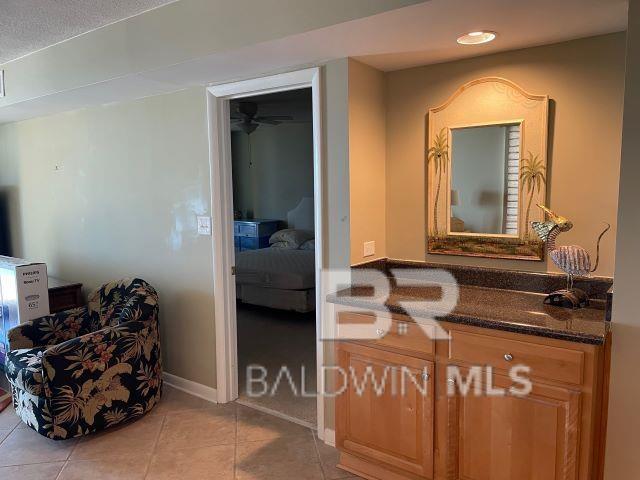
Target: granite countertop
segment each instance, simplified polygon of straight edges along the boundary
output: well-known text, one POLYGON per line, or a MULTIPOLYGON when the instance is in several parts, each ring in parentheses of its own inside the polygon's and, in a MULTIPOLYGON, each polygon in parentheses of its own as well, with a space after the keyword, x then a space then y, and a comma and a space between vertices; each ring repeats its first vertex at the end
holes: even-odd
MULTIPOLYGON (((590 344, 603 344, 610 327, 610 322, 605 321, 605 309, 601 302, 593 302, 594 305, 588 308, 573 310, 543 304, 545 294, 540 293, 464 285, 459 285, 459 301, 453 312, 437 319, 449 322, 540 336, 590 344)), ((411 315, 418 322, 423 318, 431 318, 428 307, 419 305, 419 301, 440 299, 441 289, 437 287, 404 287, 392 286, 390 295, 386 298, 374 295, 374 288, 354 287, 343 289, 327 297, 328 302, 346 306, 411 315)))

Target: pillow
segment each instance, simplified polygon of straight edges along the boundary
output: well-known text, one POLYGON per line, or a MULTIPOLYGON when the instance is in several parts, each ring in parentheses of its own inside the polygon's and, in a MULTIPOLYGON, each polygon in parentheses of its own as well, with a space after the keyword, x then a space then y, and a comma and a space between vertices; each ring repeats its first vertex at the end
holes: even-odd
POLYGON ((280 242, 285 242, 289 248, 297 249, 306 241, 314 238, 313 232, 303 230, 291 229, 284 229, 274 233, 269 240, 270 245, 280 242))
POLYGON ((291 246, 286 242, 282 241, 278 241, 271 244, 270 245, 271 248, 293 249, 295 248, 291 246))
POLYGON ((298 248, 301 250, 315 250, 315 239, 311 239, 302 243, 302 245, 298 248))

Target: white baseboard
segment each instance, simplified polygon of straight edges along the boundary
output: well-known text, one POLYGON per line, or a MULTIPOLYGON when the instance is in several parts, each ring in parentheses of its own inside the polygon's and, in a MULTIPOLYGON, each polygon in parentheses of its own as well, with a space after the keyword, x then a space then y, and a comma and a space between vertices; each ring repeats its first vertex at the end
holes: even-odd
POLYGON ((163 374, 163 379, 166 384, 184 392, 211 402, 217 403, 217 391, 216 389, 190 380, 165 372, 163 374))
POLYGON ((335 447, 335 431, 328 428, 324 430, 324 442, 328 445, 335 447))

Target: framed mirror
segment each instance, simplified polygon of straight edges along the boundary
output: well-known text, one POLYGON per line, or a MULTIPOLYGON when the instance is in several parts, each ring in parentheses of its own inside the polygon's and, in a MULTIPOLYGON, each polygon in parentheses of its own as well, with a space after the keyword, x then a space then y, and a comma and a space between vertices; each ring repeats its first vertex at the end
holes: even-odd
POLYGON ((428 148, 426 153, 427 169, 427 251, 433 254, 463 255, 530 260, 543 260, 545 247, 531 229, 531 221, 542 219, 535 203, 545 203, 547 178, 546 167, 548 100, 547 95, 531 95, 511 81, 495 77, 477 79, 462 86, 442 106, 429 110, 428 148))

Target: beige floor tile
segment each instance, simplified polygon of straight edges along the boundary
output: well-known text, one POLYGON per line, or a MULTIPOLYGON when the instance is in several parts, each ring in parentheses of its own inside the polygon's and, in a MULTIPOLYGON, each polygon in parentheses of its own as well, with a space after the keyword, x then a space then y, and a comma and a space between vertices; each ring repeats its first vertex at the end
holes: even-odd
POLYGON ((0 430, 0 444, 11 432, 11 430, 0 430))
POLYGON ((310 435, 280 437, 273 439, 239 444, 236 448, 236 479, 241 480, 278 480, 285 479, 308 480, 322 480, 323 476, 317 455, 313 439, 310 435))
POLYGON ((82 460, 129 457, 133 457, 150 459, 164 420, 164 416, 152 416, 148 415, 134 422, 109 429, 99 433, 86 436, 81 439, 70 458, 74 460, 82 460))
POLYGON ((0 414, 0 430, 4 430, 7 429, 11 430, 19 424, 22 423, 20 419, 16 414, 12 406, 10 406, 3 410, 0 414))
POLYGON ((126 457, 122 458, 113 458, 98 460, 91 460, 69 461, 64 467, 57 480, 84 480, 88 479, 95 480, 144 480, 147 467, 148 461, 132 457, 126 457))
POLYGON ((238 443, 271 439, 294 435, 302 435, 307 434, 311 437, 311 429, 298 425, 286 420, 270 415, 261 412, 257 410, 242 406, 238 406, 238 428, 237 433, 238 439, 238 443))
POLYGON ((204 409, 167 415, 158 442, 157 451, 169 451, 177 449, 222 445, 235 443, 236 435, 236 415, 234 403, 225 405, 218 405, 204 409))
POLYGON ((33 480, 52 480, 56 479, 65 462, 56 462, 54 463, 44 463, 29 465, 25 465, 5 467, 0 467, 0 479, 33 480))
POLYGON ((62 461, 66 460, 77 443, 76 439, 56 441, 47 438, 30 429, 14 429, 0 445, 0 466, 18 465, 62 461))
POLYGON ((212 479, 219 480, 234 480, 234 444, 208 447, 177 450, 155 454, 151 462, 146 479, 151 480, 212 479))
POLYGON ((164 383, 162 399, 153 409, 150 413, 154 415, 159 414, 165 415, 163 414, 182 412, 190 410, 207 408, 212 406, 212 403, 179 390, 165 384, 164 383))
POLYGON ((314 436, 319 457, 325 480, 334 480, 356 478, 358 478, 346 471, 337 468, 339 456, 338 450, 326 444, 321 440, 314 436))

